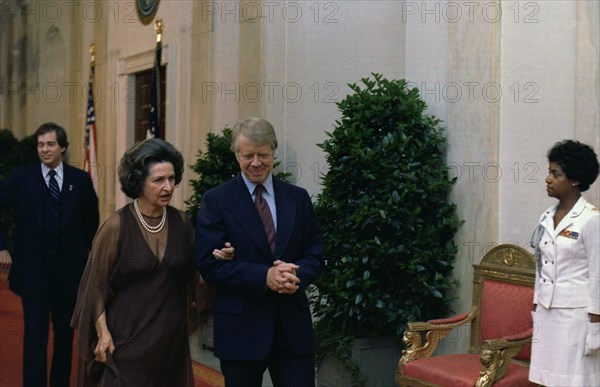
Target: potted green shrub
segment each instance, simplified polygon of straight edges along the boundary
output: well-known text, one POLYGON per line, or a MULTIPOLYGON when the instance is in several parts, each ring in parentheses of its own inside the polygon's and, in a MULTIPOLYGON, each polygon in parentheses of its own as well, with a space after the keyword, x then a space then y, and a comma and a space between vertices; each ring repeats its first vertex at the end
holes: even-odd
POLYGON ((199 150, 195 164, 189 166, 199 177, 189 182, 194 192, 186 202, 186 211, 191 221, 195 225, 197 212, 203 195, 210 189, 215 187, 227 181, 235 176, 239 169, 234 153, 230 150, 232 135, 231 128, 225 127, 221 134, 213 133, 208 133, 206 141, 206 151, 199 150))
POLYGON ((384 336, 397 338, 395 353, 399 353, 399 343, 406 322, 426 320, 449 312, 449 304, 455 284, 451 278, 457 247, 452 240, 459 225, 454 204, 448 202, 448 194, 454 182, 449 176, 443 153, 446 141, 438 118, 425 114, 426 105, 416 89, 410 89, 405 80, 388 80, 378 74, 372 74, 372 78, 362 79, 362 85, 349 84, 353 92, 337 104, 342 116, 321 146, 325 153, 329 169, 322 179, 323 189, 317 197, 315 209, 323 230, 326 250, 323 271, 316 283, 312 303, 316 319, 317 357, 320 385, 327 385, 322 368, 325 360, 333 358, 347 373, 346 379, 338 379, 337 383, 357 385, 380 385, 373 374, 390 373, 384 379, 393 382, 398 356, 387 360, 392 369, 373 369, 373 363, 388 367, 371 358, 371 376, 356 363, 358 357, 355 338, 364 338, 368 341, 384 336))
MULTIPOLYGON (((14 169, 20 166, 28 165, 39 161, 36 148, 35 138, 31 135, 19 140, 15 137, 11 131, 3 128, 0 132, 0 185, 12 173, 14 169)), ((0 233, 6 238, 5 243, 11 247, 12 233, 14 227, 13 210, 8 210, 0 214, 0 233)))

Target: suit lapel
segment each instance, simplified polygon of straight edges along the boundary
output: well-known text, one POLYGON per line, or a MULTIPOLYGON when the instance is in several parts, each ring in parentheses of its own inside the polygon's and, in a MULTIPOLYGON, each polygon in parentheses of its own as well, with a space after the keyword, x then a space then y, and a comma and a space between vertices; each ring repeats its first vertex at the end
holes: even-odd
POLYGON ((34 189, 31 191, 36 193, 38 197, 36 201, 39 210, 35 211, 36 215, 36 219, 39 225, 43 226, 44 222, 43 217, 43 208, 47 190, 49 193, 49 189, 46 184, 45 179, 42 173, 40 164, 36 164, 32 169, 32 174, 34 178, 32 180, 34 183, 34 189))
POLYGON ((289 187, 282 184, 279 180, 274 178, 274 187, 277 212, 277 228, 276 241, 275 256, 280 257, 287 245, 291 236, 293 227, 295 220, 294 218, 296 203, 289 198, 289 187))
POLYGON ((273 256, 268 243, 262 222, 259 217, 258 212, 253 202, 246 186, 240 174, 238 175, 230 193, 232 199, 228 206, 228 208, 233 218, 237 221, 239 225, 250 237, 256 244, 263 253, 265 257, 269 257, 272 261, 273 256))
POLYGON ((68 224, 72 211, 74 204, 74 198, 76 193, 77 187, 74 181, 74 175, 71 169, 67 164, 63 163, 63 184, 61 192, 62 202, 62 223, 63 229, 67 223, 68 224))

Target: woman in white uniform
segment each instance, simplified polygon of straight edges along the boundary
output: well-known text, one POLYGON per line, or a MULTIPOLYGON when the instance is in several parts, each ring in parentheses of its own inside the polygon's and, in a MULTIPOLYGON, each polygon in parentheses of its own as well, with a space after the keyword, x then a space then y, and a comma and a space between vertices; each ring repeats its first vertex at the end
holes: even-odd
POLYGON ((571 140, 565 140, 554 145, 548 153, 549 173, 546 182, 548 196, 558 199, 558 203, 543 213, 532 238, 532 244, 535 249, 538 262, 534 297, 533 316, 534 330, 529 379, 533 382, 546 386, 600 386, 600 214, 597 208, 585 200, 581 193, 588 190, 599 174, 598 156, 590 146, 571 140))

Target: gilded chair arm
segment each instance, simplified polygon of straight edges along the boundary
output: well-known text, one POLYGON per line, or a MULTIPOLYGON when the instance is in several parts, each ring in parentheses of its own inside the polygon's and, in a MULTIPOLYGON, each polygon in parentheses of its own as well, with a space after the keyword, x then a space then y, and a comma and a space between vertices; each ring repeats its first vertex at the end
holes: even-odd
POLYGON ((427 358, 431 356, 437 347, 438 342, 447 337, 452 329, 463 325, 474 319, 476 315, 477 308, 473 307, 469 313, 438 320, 430 320, 426 322, 411 322, 407 324, 402 340, 405 348, 402 352, 402 356, 399 361, 398 366, 398 371, 402 374, 403 365, 409 362, 422 358, 427 358))
POLYGON ((481 348, 480 362, 484 365, 484 370, 480 372, 480 375, 474 387, 487 387, 492 386, 494 382, 504 377, 512 360, 519 352, 523 346, 531 341, 533 329, 531 328, 526 331, 518 334, 501 338, 484 341, 481 348))

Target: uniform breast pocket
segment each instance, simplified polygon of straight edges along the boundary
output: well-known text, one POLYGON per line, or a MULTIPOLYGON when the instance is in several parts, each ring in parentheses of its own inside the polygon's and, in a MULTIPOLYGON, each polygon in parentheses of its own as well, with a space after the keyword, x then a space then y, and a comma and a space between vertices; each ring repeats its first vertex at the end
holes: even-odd
POLYGON ((558 253, 561 256, 585 256, 585 253, 583 243, 581 243, 581 235, 579 231, 567 230, 563 230, 558 236, 556 240, 558 253))

